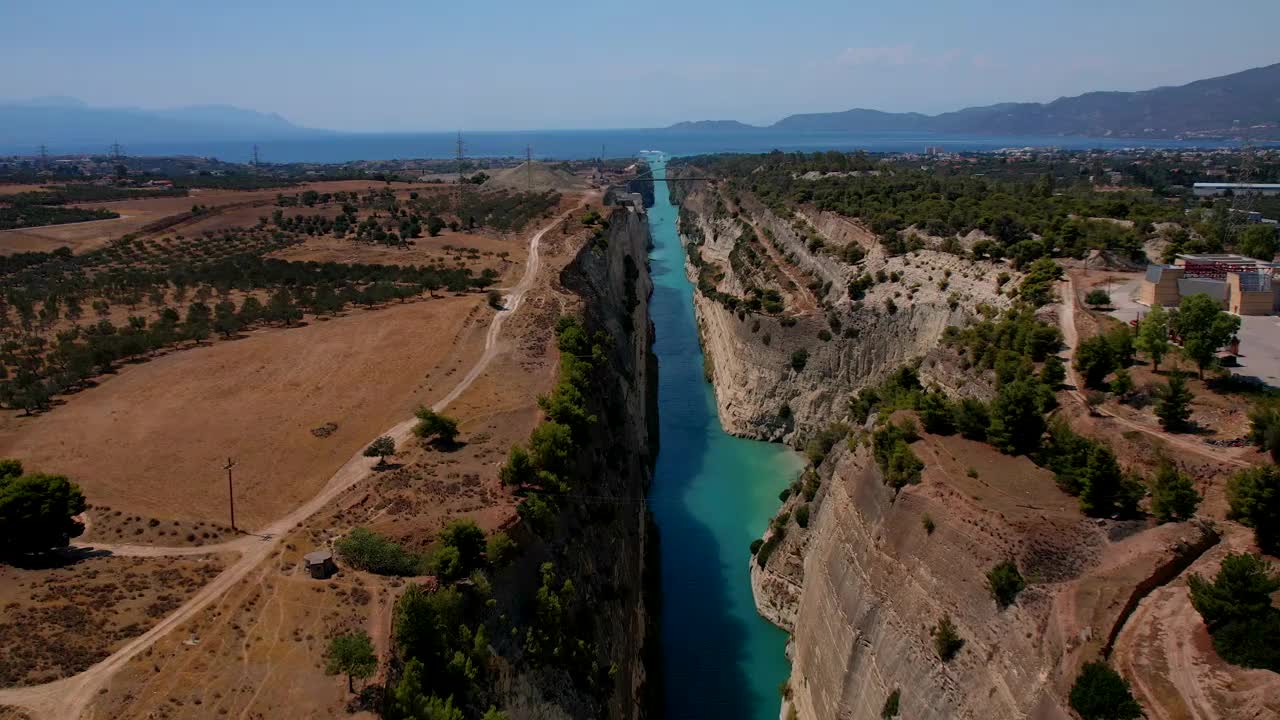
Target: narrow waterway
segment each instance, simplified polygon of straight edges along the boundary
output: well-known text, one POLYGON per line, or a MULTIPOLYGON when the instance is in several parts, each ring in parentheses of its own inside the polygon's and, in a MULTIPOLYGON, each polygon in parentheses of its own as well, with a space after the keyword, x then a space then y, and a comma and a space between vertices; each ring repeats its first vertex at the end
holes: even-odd
MULTIPOLYGON (((784 652, 786 634, 759 617, 754 608, 749 579, 749 545, 763 530, 779 505, 778 494, 801 469, 798 456, 782 446, 730 437, 719 426, 712 387, 705 381, 692 300, 693 287, 685 276, 683 252, 676 231, 677 214, 662 183, 656 183, 655 204, 648 214, 654 245, 649 258, 655 287, 650 310, 656 333, 654 351, 658 360, 660 451, 649 501, 660 533, 662 596, 662 672, 664 716, 670 719, 776 720, 780 705, 779 685, 790 675, 784 652)), ((657 178, 664 177, 665 163, 650 157, 657 178)))

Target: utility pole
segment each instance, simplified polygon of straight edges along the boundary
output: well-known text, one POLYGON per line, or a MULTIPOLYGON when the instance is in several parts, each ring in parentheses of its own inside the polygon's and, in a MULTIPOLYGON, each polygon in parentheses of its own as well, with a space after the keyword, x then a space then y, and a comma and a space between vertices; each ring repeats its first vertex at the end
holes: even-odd
POLYGON ((237 530, 236 526, 234 508, 234 494, 232 480, 232 468, 238 464, 228 457, 226 463, 223 468, 227 471, 228 494, 230 513, 230 519, 231 527, 233 531, 237 530))

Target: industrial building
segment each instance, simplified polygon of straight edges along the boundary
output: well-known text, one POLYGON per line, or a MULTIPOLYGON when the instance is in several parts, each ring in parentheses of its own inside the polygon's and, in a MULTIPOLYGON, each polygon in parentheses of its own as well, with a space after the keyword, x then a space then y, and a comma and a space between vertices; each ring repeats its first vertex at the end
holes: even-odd
POLYGON ((1223 195, 1229 192, 1233 194, 1245 193, 1271 196, 1280 194, 1280 184, 1264 183, 1198 182, 1193 185, 1193 194, 1200 197, 1209 197, 1223 195))
POLYGON ((1177 306, 1183 297, 1196 294, 1205 294, 1219 301, 1225 310, 1238 315, 1268 315, 1280 311, 1280 283, 1275 282, 1275 274, 1278 264, 1232 254, 1201 254, 1197 255, 1177 255, 1174 265, 1149 265, 1140 288, 1138 301, 1149 306, 1177 306))

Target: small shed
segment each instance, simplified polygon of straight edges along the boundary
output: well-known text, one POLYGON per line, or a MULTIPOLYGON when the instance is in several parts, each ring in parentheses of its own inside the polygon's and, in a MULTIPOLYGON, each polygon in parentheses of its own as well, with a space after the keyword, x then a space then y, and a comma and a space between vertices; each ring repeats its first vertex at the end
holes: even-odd
POLYGON ((337 568, 333 560, 333 556, 331 551, 326 549, 319 549, 309 553, 304 556, 305 567, 313 579, 327 579, 335 573, 337 568))

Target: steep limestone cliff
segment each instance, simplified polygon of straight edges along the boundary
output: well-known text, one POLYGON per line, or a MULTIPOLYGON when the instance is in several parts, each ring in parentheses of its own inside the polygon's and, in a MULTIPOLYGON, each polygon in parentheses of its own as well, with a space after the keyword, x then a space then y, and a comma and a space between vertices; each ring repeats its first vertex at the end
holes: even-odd
POLYGON ((1136 524, 1086 519, 1076 511, 1074 500, 1057 490, 1049 474, 1023 458, 1003 456, 986 445, 958 438, 925 436, 912 446, 926 467, 921 483, 897 492, 886 486, 867 446, 839 443, 819 469, 824 482, 811 507, 808 530, 792 524, 763 569, 756 568, 758 604, 793 634, 791 696, 800 719, 880 719, 885 699, 899 689, 901 717, 929 720, 957 718, 1068 718, 1065 698, 1081 663, 1109 651, 1109 641, 1144 594, 1180 571, 1218 540, 1210 527, 1192 523, 1171 524, 1141 533, 1136 524), (1013 559, 1032 582, 1009 608, 998 607, 986 585, 986 571, 1003 560, 1013 559), (935 651, 931 630, 943 615, 950 616, 965 644, 957 657, 944 663, 935 651))
MULTIPOLYGON (((580 605, 591 610, 579 618, 590 625, 588 636, 595 648, 595 662, 608 692, 590 691, 565 671, 545 668, 525 670, 508 679, 505 708, 512 718, 610 717, 625 720, 645 717, 648 677, 644 663, 650 639, 656 642, 645 594, 652 531, 641 501, 650 483, 657 448, 656 363, 651 351, 652 331, 647 302, 652 288, 646 260, 650 237, 644 213, 619 208, 609 216, 609 229, 603 240, 588 244, 560 275, 561 285, 578 297, 585 330, 611 339, 604 362, 594 371, 597 391, 588 400, 588 410, 598 418, 581 450, 574 481, 598 497, 616 499, 617 512, 601 513, 600 505, 566 504, 554 538, 536 538, 524 528, 519 528, 529 546, 519 566, 495 593, 517 626, 528 624, 529 601, 538 587, 538 566, 553 561, 558 577, 572 580, 580 605)), ((519 655, 519 642, 501 638, 495 640, 512 655, 519 655)))
MULTIPOLYGON (((856 265, 841 261, 830 252, 811 249, 799 231, 813 212, 785 221, 750 198, 741 198, 737 219, 728 214, 715 186, 705 186, 683 196, 682 209, 700 243, 684 233, 683 242, 694 243, 702 258, 723 272, 716 289, 739 298, 764 282, 759 276, 742 278, 731 257, 743 231, 740 219, 747 218, 777 255, 773 262, 783 270, 773 275, 790 301, 783 313, 761 314, 730 307, 702 292, 695 293, 695 306, 709 374, 715 386, 718 411, 724 429, 731 434, 797 444, 841 415, 847 397, 914 357, 922 356, 936 346, 947 326, 964 324, 982 303, 999 310, 1011 302, 997 278, 1002 271, 1015 283, 1017 275, 994 263, 977 263, 935 250, 921 249, 908 255, 890 256, 852 225, 824 214, 824 220, 810 225, 831 247, 857 242, 867 254, 856 265), (881 277, 856 300, 848 292, 849 283, 862 276, 881 277), (792 361, 796 352, 808 353, 802 367, 792 361)), ((691 280, 698 283, 699 268, 687 265, 691 280)))

